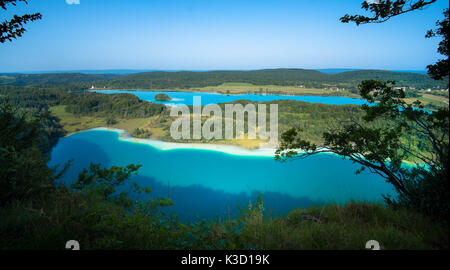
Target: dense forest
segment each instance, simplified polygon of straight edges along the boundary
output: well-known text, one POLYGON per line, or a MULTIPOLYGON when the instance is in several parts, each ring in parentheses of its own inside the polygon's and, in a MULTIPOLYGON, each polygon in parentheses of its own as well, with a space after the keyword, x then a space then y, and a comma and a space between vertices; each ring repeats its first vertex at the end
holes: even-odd
POLYGON ((27 87, 5 86, 0 86, 0 101, 5 100, 16 107, 32 111, 47 111, 50 107, 62 104, 67 106, 67 111, 78 115, 90 115, 98 113, 97 116, 120 117, 126 118, 149 117, 161 113, 166 110, 165 106, 161 104, 151 103, 140 100, 136 96, 129 94, 119 94, 107 95, 89 92, 84 92, 72 93, 64 91, 64 87, 60 88, 47 88, 27 87))
POLYGON ((47 73, 43 74, 0 74, 0 85, 28 86, 46 86, 58 84, 75 84, 77 85, 89 82, 93 82, 101 80, 110 79, 119 76, 114 74, 94 74, 72 73, 47 73))
POLYGON ((48 110, 49 107, 61 104, 67 99, 69 95, 63 88, 57 87, 50 88, 28 87, 6 86, 0 86, 0 100, 8 100, 8 102, 18 108, 33 110, 37 111, 48 110))
POLYGON ((67 100, 66 105, 67 103, 66 111, 72 113, 80 115, 90 115, 95 114, 98 116, 108 117, 133 118, 139 118, 150 117, 162 113, 166 111, 166 105, 153 103, 140 100, 135 96, 131 94, 116 94, 108 95, 96 93, 89 93, 87 94, 75 94, 78 98, 67 100))
POLYGON ((31 86, 46 86, 58 84, 71 84, 75 87, 82 88, 89 88, 94 84, 98 88, 129 89, 185 89, 198 87, 215 86, 229 82, 239 82, 257 85, 302 86, 310 88, 327 88, 334 87, 343 88, 356 92, 358 84, 363 80, 374 78, 384 81, 391 80, 396 82, 397 86, 412 87, 419 89, 431 88, 433 89, 448 88, 448 80, 435 81, 425 74, 371 70, 365 70, 351 71, 334 74, 327 74, 315 70, 299 69, 269 69, 265 70, 239 71, 211 71, 201 72, 185 71, 171 72, 157 71, 138 73, 126 75, 66 73, 54 74, 8 74, 0 75, 0 85, 31 86))
POLYGON ((367 70, 351 71, 334 74, 328 74, 313 70, 301 69, 269 69, 267 70, 241 71, 219 71, 197 72, 182 71, 180 72, 149 72, 132 74, 101 82, 105 86, 111 88, 124 89, 128 88, 135 89, 139 88, 146 89, 190 88, 197 87, 213 86, 228 82, 243 82, 258 85, 302 86, 314 88, 320 88, 333 86, 351 89, 356 89, 358 84, 363 80, 371 78, 376 78, 380 80, 391 80, 396 81, 399 86, 422 88, 435 88, 446 87, 448 82, 432 80, 428 75, 412 73, 405 73, 374 70, 367 70))

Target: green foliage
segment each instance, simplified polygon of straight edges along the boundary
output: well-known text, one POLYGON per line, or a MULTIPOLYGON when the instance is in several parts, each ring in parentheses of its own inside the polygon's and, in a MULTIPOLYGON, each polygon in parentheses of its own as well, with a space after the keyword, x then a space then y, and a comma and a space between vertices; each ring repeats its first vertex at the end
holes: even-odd
POLYGON ((60 105, 66 105, 67 112, 82 116, 96 116, 103 117, 109 120, 108 125, 113 125, 117 123, 115 118, 125 118, 127 119, 149 117, 163 113, 167 111, 166 105, 152 103, 138 99, 136 96, 129 94, 116 94, 108 95, 90 92, 72 93, 65 91, 65 87, 60 86, 51 88, 24 87, 8 86, 0 86, 0 102, 6 101, 19 108, 34 112, 46 112, 51 106, 60 105))
MULTIPOLYGON (((169 199, 149 197, 152 189, 139 187, 135 182, 129 187, 126 182, 140 168, 139 164, 120 167, 102 168, 100 164, 94 164, 80 173, 77 180, 68 188, 55 182, 64 170, 57 174, 47 166, 48 154, 63 133, 58 119, 47 112, 49 106, 68 104, 67 110, 78 115, 108 116, 107 125, 113 125, 116 117, 127 118, 165 115, 165 106, 141 101, 132 95, 70 94, 68 89, 84 90, 94 81, 110 86, 133 88, 187 88, 221 84, 228 81, 238 81, 260 84, 321 86, 334 84, 351 88, 365 76, 376 75, 394 77, 398 74, 369 71, 328 75, 319 72, 300 70, 265 70, 249 72, 211 72, 197 73, 181 72, 171 73, 159 72, 131 75, 111 80, 115 76, 99 75, 67 74, 8 75, 0 77, 0 85, 31 85, 66 84, 53 89, 0 87, 0 131, 0 249, 63 249, 66 240, 79 239, 83 249, 362 249, 366 240, 376 238, 386 249, 448 249, 448 224, 434 222, 410 210, 400 209, 405 206, 436 216, 448 213, 448 177, 447 173, 448 151, 448 108, 429 114, 400 102, 405 94, 392 92, 389 85, 375 81, 363 83, 361 93, 366 99, 379 102, 380 106, 365 107, 365 121, 375 121, 383 115, 387 115, 398 123, 391 127, 348 125, 339 133, 327 133, 324 140, 346 155, 356 158, 357 152, 373 163, 389 159, 388 169, 403 175, 399 199, 389 202, 399 209, 364 203, 351 203, 343 207, 337 205, 293 211, 287 217, 265 218, 262 196, 245 208, 238 219, 219 222, 200 221, 187 224, 178 222, 176 217, 166 214, 164 209, 173 204, 169 199), (434 151, 430 157, 417 152, 411 153, 426 162, 427 168, 419 167, 405 173, 399 165, 404 153, 402 132, 423 133, 434 151), (22 110, 16 110, 6 101, 7 97, 22 110), (373 89, 378 93, 372 96, 373 89)), ((320 130, 332 120, 331 113, 346 119, 359 120, 361 113, 357 107, 347 106, 337 108, 283 102, 282 115, 284 123, 292 123, 293 116, 309 116, 308 130, 320 130)), ((18 37, 24 33, 24 23, 42 18, 40 14, 13 16, 13 20, 0 23, 0 43, 18 37)), ((399 76, 401 82, 416 87, 437 86, 425 76, 403 74, 399 76)), ((282 135, 284 141, 294 140, 298 134, 295 128, 282 135)), ((299 146, 315 151, 319 148, 303 139, 299 146)), ((19 2, 24 0, 0 0, 0 7, 19 2)), ((146 131, 137 129, 136 134, 146 136, 146 131)), ((417 1, 423 6, 428 2, 417 1)), ((387 18, 395 13, 381 17, 387 18)))
MULTIPOLYGON (((260 104, 267 104, 267 123, 269 123, 270 115, 269 110, 270 104, 278 104, 278 118, 279 130, 281 133, 293 127, 304 130, 304 137, 317 143, 323 143, 322 133, 329 130, 331 128, 339 125, 340 123, 350 121, 354 119, 358 119, 362 116, 362 112, 360 106, 354 105, 330 105, 318 103, 313 103, 289 100, 281 100, 266 102, 254 102, 241 100, 233 102, 233 103, 245 105, 248 104, 253 104, 257 107, 260 104)), ((225 111, 224 104, 218 104, 222 107, 222 111, 225 111)))
POLYGON ((2 128, 0 139, 0 180, 0 249, 64 249, 65 242, 72 238, 78 240, 83 250, 96 249, 363 249, 366 240, 376 238, 387 249, 431 249, 448 248, 448 225, 433 222, 411 211, 397 210, 378 205, 364 204, 350 204, 346 206, 330 206, 293 211, 286 217, 264 217, 264 202, 260 195, 254 203, 249 202, 248 208, 241 208, 241 215, 234 220, 182 223, 174 216, 167 214, 165 209, 173 204, 168 198, 151 198, 151 188, 140 188, 136 183, 128 184, 129 178, 137 172, 141 165, 130 165, 123 167, 102 168, 100 164, 91 164, 89 168, 82 171, 70 187, 56 184, 53 171, 46 166, 46 158, 38 148, 40 133, 44 132, 37 119, 30 120, 14 111, 9 104, 4 104, 0 117, 2 128))
POLYGON ((18 113, 9 103, 3 103, 0 109, 0 206, 4 205, 15 200, 24 200, 44 196, 54 188, 53 176, 54 172, 46 166, 47 160, 39 147, 44 147, 47 151, 49 146, 54 144, 54 129, 47 133, 46 124, 39 121, 39 119, 27 120, 27 115, 18 113))
POLYGON ((129 178, 131 174, 136 172, 141 166, 131 164, 124 168, 120 167, 113 166, 109 169, 102 169, 99 164, 90 164, 89 170, 85 169, 79 174, 77 182, 73 183, 71 186, 73 189, 81 191, 86 189, 90 191, 98 192, 107 201, 111 195, 115 193, 116 189, 115 188, 116 186, 120 186, 125 180, 129 178))
POLYGON ((43 74, 6 74, 0 77, 0 85, 25 86, 44 86, 48 87, 54 85, 75 85, 71 88, 78 88, 82 85, 83 89, 93 86, 89 84, 91 84, 103 80, 110 79, 120 76, 113 74, 94 74, 72 73, 47 73, 43 74))
POLYGON ((320 153, 331 152, 342 156, 362 165, 362 169, 368 168, 372 172, 379 174, 395 187, 398 193, 398 198, 385 198, 389 204, 406 206, 437 218, 448 219, 450 192, 448 175, 448 152, 449 142, 448 131, 449 127, 448 108, 442 108, 432 114, 420 109, 421 105, 419 101, 412 105, 404 103, 405 93, 401 90, 393 90, 393 82, 382 82, 375 80, 363 81, 360 87, 361 96, 372 103, 377 102, 375 106, 362 105, 362 109, 366 112, 361 121, 356 121, 342 126, 338 129, 323 134, 325 142, 323 146, 318 146, 302 138, 300 130, 292 129, 282 135, 282 143, 277 151, 276 160, 303 158, 320 153), (419 150, 401 138, 406 135, 418 134, 428 149, 428 153, 419 150), (417 159, 415 166, 409 167, 402 164, 407 154, 417 159), (383 121, 388 120, 384 126, 372 125, 380 119, 383 121), (299 153, 297 149, 301 149, 306 152, 299 153))
MULTIPOLYGON (((0 23, 0 43, 4 43, 7 41, 12 41, 12 40, 22 36, 25 31, 24 25, 30 22, 42 19, 42 15, 39 13, 35 13, 33 14, 27 14, 20 16, 14 15, 12 19, 4 21, 0 23)), ((3 10, 7 10, 7 5, 10 4, 14 6, 19 2, 23 2, 27 5, 29 3, 25 0, 0 0, 0 6, 3 10)))
POLYGON ((46 110, 51 106, 58 105, 65 102, 63 101, 68 98, 69 95, 63 91, 59 89, 52 88, 44 89, 33 87, 0 86, 0 102, 4 102, 7 99, 9 103, 17 108, 29 110, 33 110, 38 112, 46 110))
MULTIPOLYGON (((357 92, 357 86, 361 81, 373 78, 385 81, 390 80, 395 81, 397 85, 422 89, 430 88, 435 89, 442 89, 448 84, 446 80, 435 81, 425 74, 371 70, 363 70, 351 71, 334 74, 328 74, 313 70, 301 69, 270 69, 266 70, 242 71, 218 71, 196 72, 181 71, 177 72, 145 72, 126 75, 106 74, 57 73, 53 74, 5 74, 0 77, 0 85, 45 87, 46 88, 56 88, 66 91, 83 91, 94 85, 101 88, 116 89, 188 89, 211 86, 217 86, 226 83, 232 83, 260 85, 295 86, 302 85, 306 88, 327 88, 336 87, 357 92)), ((261 94, 261 90, 254 92, 261 94)))
POLYGON ((448 41, 449 23, 449 9, 447 8, 444 12, 445 19, 442 21, 438 21, 436 24, 438 27, 437 31, 429 30, 426 37, 429 38, 441 35, 442 39, 439 44, 438 51, 441 55, 446 56, 446 59, 441 59, 436 63, 432 65, 427 66, 428 70, 428 74, 434 79, 439 80, 445 78, 448 82, 449 76, 449 45, 448 41))
POLYGON ((106 123, 108 126, 117 124, 118 122, 115 118, 110 116, 111 117, 109 117, 106 119, 106 123))
POLYGON ((54 116, 48 111, 43 111, 43 112, 35 115, 39 122, 39 131, 40 135, 38 141, 38 146, 41 151, 46 155, 50 154, 51 150, 58 142, 60 138, 66 135, 66 133, 63 128, 58 118, 54 116))
POLYGON ((155 96, 155 100, 162 101, 170 101, 171 99, 167 94, 161 93, 156 95, 155 96))
POLYGON ((335 86, 337 87, 356 90, 359 83, 363 80, 373 78, 377 78, 381 80, 395 80, 399 86, 412 86, 418 88, 440 88, 446 85, 446 81, 434 81, 428 76, 423 74, 405 73, 374 70, 364 70, 344 72, 335 74, 326 74, 315 70, 297 69, 269 69, 267 70, 241 71, 218 71, 196 72, 183 71, 177 72, 146 72, 127 75, 99 82, 99 84, 115 89, 184 89, 211 86, 216 86, 226 83, 234 82, 249 83, 256 85, 277 85, 282 86, 303 85, 308 88, 319 88, 335 86))
POLYGON ((368 239, 377 239, 384 249, 422 250, 427 249, 448 249, 448 226, 434 222, 416 213, 400 209, 393 209, 380 205, 361 203, 350 203, 344 206, 334 205, 295 210, 283 217, 259 219, 260 213, 253 219, 254 214, 245 212, 238 219, 216 222, 199 221, 190 223, 180 223, 173 219, 156 218, 141 211, 126 211, 120 204, 102 201, 99 197, 76 194, 60 188, 48 199, 31 207, 24 204, 15 204, 0 209, 0 249, 64 249, 65 242, 69 239, 76 239, 80 242, 82 250, 103 249, 137 249, 142 250, 157 249, 172 250, 176 249, 189 250, 197 249, 256 250, 266 249, 301 250, 363 250, 368 239))
POLYGON ((49 154, 52 147, 56 145, 60 137, 64 136, 65 132, 59 121, 59 119, 48 112, 48 108, 61 103, 67 98, 67 94, 60 91, 61 90, 48 89, 24 88, 8 86, 0 86, 0 104, 5 105, 16 114, 22 114, 24 118, 33 119, 37 119, 39 132, 40 133, 38 147, 45 154, 49 154))
MULTIPOLYGON (((325 143, 320 147, 302 138, 300 130, 292 129, 282 136, 282 142, 276 154, 276 160, 303 158, 319 153, 330 152, 343 156, 362 166, 359 172, 367 168, 372 172, 380 175, 393 185, 398 193, 398 198, 386 198, 388 205, 401 206, 416 210, 438 219, 449 220, 450 202, 450 188, 448 175, 449 125, 449 112, 448 107, 440 108, 435 112, 431 113, 423 110, 423 106, 419 100, 409 105, 403 100, 406 96, 403 90, 395 90, 392 86, 396 83, 391 80, 384 82, 372 79, 362 81, 359 87, 360 93, 363 98, 377 105, 373 106, 362 105, 362 109, 366 112, 361 122, 355 121, 331 132, 324 132, 325 143), (418 134, 422 140, 421 144, 430 149, 426 152, 417 151, 417 147, 411 147, 411 143, 402 139, 405 134, 418 134), (413 167, 405 167, 402 162, 407 155, 415 157, 418 161, 413 167), (388 121, 388 125, 381 127, 371 124, 380 119, 388 121), (299 153, 296 149, 302 149, 304 153, 299 153)), ((420 0, 407 2, 403 0, 391 1, 380 0, 372 4, 365 0, 362 4, 362 8, 373 13, 373 18, 359 15, 346 15, 340 19, 343 23, 354 22, 358 25, 366 23, 383 22, 395 16, 422 8, 437 1, 426 1, 420 0)), ((436 23, 439 27, 437 34, 443 37, 438 51, 447 57, 435 65, 429 65, 429 72, 436 80, 448 75, 448 12, 448 8, 445 12, 446 21, 436 23)), ((435 35, 434 31, 428 31, 427 38, 435 35)))
POLYGON ((419 98, 421 95, 417 92, 419 91, 409 91, 405 93, 405 97, 410 98, 419 98))
POLYGON ((114 94, 108 95, 96 93, 91 93, 87 94, 77 94, 76 98, 66 101, 67 106, 65 111, 79 115, 93 115, 107 117, 114 117, 130 119, 131 118, 139 118, 148 117, 159 114, 167 110, 165 105, 152 103, 140 100, 135 96, 131 94, 114 94))
MULTIPOLYGON (((436 2, 436 0, 416 0, 412 1, 398 0, 394 1, 388 0, 379 0, 372 3, 368 1, 362 1, 361 8, 372 13, 372 17, 368 17, 363 15, 351 15, 347 14, 340 18, 341 22, 346 23, 353 22, 357 25, 371 23, 381 23, 386 21, 393 17, 406 13, 422 9, 436 2)), ((447 83, 448 88, 449 70, 449 49, 448 38, 449 12, 447 7, 444 11, 445 20, 435 23, 438 27, 437 31, 429 30, 426 35, 427 38, 438 36, 443 37, 439 45, 438 52, 445 57, 434 64, 427 66, 430 77, 436 80, 441 80, 444 78, 447 83)), ((384 81, 392 79, 378 79, 384 81)))
POLYGON ((424 0, 412 0, 414 1, 398 0, 393 1, 391 0, 378 0, 376 1, 362 1, 361 8, 369 12, 373 13, 373 17, 369 17, 361 15, 351 15, 347 14, 340 18, 341 22, 346 23, 351 22, 355 22, 357 25, 371 23, 381 23, 386 21, 395 16, 406 13, 416 10, 422 9, 427 6, 437 1, 433 0, 428 1, 424 0))
POLYGON ((141 138, 150 138, 152 134, 152 132, 146 129, 137 128, 135 129, 134 129, 131 135, 134 137, 141 138))

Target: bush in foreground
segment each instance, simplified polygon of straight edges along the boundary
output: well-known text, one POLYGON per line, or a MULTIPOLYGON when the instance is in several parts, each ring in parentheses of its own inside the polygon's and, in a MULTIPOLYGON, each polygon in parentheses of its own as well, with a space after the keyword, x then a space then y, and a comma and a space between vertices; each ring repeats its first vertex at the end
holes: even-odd
MULTIPOLYGON (((146 200, 132 200, 126 192, 118 192, 116 188, 137 170, 138 166, 118 167, 103 169, 94 164, 89 169, 81 173, 78 180, 70 189, 63 186, 58 187, 51 195, 44 199, 29 201, 15 201, 0 209, 0 249, 64 249, 66 241, 73 239, 79 240, 82 249, 284 249, 307 250, 340 249, 364 249, 368 240, 377 240, 386 249, 448 249, 449 232, 447 224, 436 222, 419 214, 403 209, 394 209, 378 204, 352 202, 343 206, 335 205, 294 210, 286 216, 264 218, 264 200, 260 199, 243 211, 237 219, 222 221, 201 221, 189 223, 179 222, 176 217, 166 214, 164 209, 173 204, 169 199, 157 198, 146 200)), ((132 192, 138 194, 151 193, 150 189, 142 189, 133 183, 132 192)))

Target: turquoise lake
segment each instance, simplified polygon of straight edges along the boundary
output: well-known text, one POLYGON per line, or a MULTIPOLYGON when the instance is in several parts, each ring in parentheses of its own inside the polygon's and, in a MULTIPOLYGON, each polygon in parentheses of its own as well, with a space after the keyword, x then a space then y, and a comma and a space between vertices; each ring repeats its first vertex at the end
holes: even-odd
POLYGON ((131 163, 143 165, 138 176, 133 176, 131 181, 136 181, 142 186, 147 186, 153 189, 152 196, 170 197, 175 202, 170 211, 179 215, 181 220, 190 221, 201 218, 208 219, 233 217, 239 213, 238 205, 247 207, 250 200, 254 200, 259 192, 264 196, 265 208, 268 215, 284 214, 295 208, 332 203, 344 203, 354 199, 373 202, 382 202, 382 194, 393 194, 393 188, 377 175, 364 172, 358 176, 354 173, 359 167, 351 162, 332 155, 322 154, 302 160, 287 162, 275 162, 272 156, 237 155, 210 150, 198 149, 181 149, 163 150, 147 144, 124 140, 117 131, 99 130, 89 130, 63 138, 53 150, 50 165, 62 164, 70 159, 74 159, 72 166, 67 172, 63 180, 67 183, 74 180, 82 169, 88 167, 91 162, 100 163, 105 167, 113 165, 123 166, 131 163))
POLYGON ((362 99, 345 97, 317 96, 303 96, 281 95, 264 95, 250 94, 228 95, 215 93, 195 92, 189 92, 167 91, 163 92, 151 91, 138 91, 116 90, 93 90, 93 92, 109 94, 122 93, 129 93, 138 97, 139 99, 151 102, 160 103, 170 105, 193 105, 193 96, 200 96, 203 105, 212 104, 231 102, 238 100, 248 100, 261 102, 263 101, 286 100, 290 100, 303 101, 313 103, 320 103, 332 105, 340 105, 353 104, 357 105, 368 104, 368 102, 362 99), (160 93, 166 93, 173 99, 170 101, 155 101, 154 96, 160 93))

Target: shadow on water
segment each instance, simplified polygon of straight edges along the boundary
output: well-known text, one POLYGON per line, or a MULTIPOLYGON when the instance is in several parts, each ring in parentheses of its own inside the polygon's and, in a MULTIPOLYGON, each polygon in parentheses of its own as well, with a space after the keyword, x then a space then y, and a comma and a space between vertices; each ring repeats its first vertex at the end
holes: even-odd
POLYGON ((254 191, 249 193, 243 192, 237 194, 215 190, 199 185, 191 185, 186 187, 165 185, 150 177, 140 176, 136 176, 131 179, 131 182, 136 181, 140 186, 144 186, 152 188, 152 192, 149 196, 153 198, 159 197, 170 198, 175 204, 168 209, 168 213, 177 214, 181 221, 194 221, 202 219, 210 220, 213 219, 225 219, 237 217, 240 212, 239 207, 247 209, 250 201, 254 203, 259 193, 263 196, 264 200, 265 216, 275 216, 285 214, 296 208, 306 208, 310 206, 319 206, 325 203, 318 200, 313 200, 307 197, 295 198, 288 195, 275 192, 267 192, 261 193, 254 191))
POLYGON ((153 189, 152 197, 170 198, 176 204, 168 209, 184 221, 192 221, 201 219, 234 218, 240 213, 238 205, 247 210, 250 201, 254 202, 260 190, 263 197, 266 216, 283 215, 296 208, 305 208, 333 202, 344 203, 350 200, 380 201, 382 194, 392 194, 392 186, 386 183, 373 174, 354 176, 355 166, 350 162, 328 155, 317 156, 299 163, 277 163, 270 158, 229 155, 212 151, 204 151, 193 149, 164 151, 140 144, 118 140, 119 136, 116 132, 95 130, 83 132, 61 139, 52 153, 52 160, 49 165, 63 164, 74 157, 74 162, 64 176, 63 183, 70 183, 77 179, 79 173, 91 163, 100 163, 102 167, 123 166, 130 164, 143 164, 138 176, 133 176, 128 183, 135 181, 143 187, 149 187, 153 189))
POLYGON ((91 163, 98 163, 102 164, 102 167, 106 167, 110 166, 110 160, 106 152, 102 148, 101 146, 84 139, 64 138, 58 143, 58 147, 54 148, 51 161, 49 162, 49 166, 54 166, 58 165, 60 169, 64 164, 66 162, 72 159, 73 161, 71 165, 63 177, 65 183, 70 183, 78 178, 78 174, 85 168, 88 168, 91 163))
MULTIPOLYGON (((133 176, 123 188, 127 191, 130 184, 135 181, 143 187, 148 187, 152 188, 152 192, 149 197, 155 198, 160 197, 173 199, 174 205, 167 209, 169 213, 177 214, 180 220, 185 221, 195 221, 201 219, 225 219, 237 217, 240 212, 239 207, 247 209, 250 202, 255 202, 258 194, 263 195, 266 214, 272 216, 284 214, 296 208, 306 208, 313 205, 322 205, 323 202, 316 200, 312 200, 307 197, 295 198, 294 197, 276 192, 268 192, 260 193, 254 190, 249 192, 231 193, 220 190, 216 190, 196 184, 187 186, 175 186, 162 183, 149 176, 137 175, 139 176, 133 176)), ((62 166, 68 160, 73 159, 72 164, 66 173, 63 178, 64 183, 69 184, 77 179, 78 175, 84 168, 88 168, 91 163, 101 163, 103 167, 108 167, 112 165, 108 155, 101 146, 87 139, 70 137, 62 139, 52 153, 52 160, 48 165, 53 166, 58 165, 62 166)))

